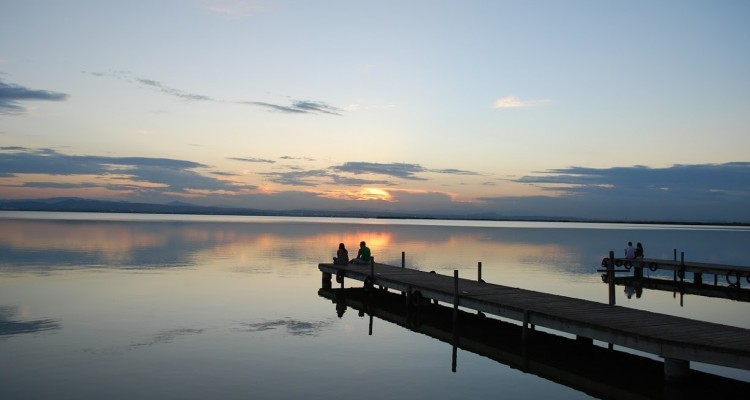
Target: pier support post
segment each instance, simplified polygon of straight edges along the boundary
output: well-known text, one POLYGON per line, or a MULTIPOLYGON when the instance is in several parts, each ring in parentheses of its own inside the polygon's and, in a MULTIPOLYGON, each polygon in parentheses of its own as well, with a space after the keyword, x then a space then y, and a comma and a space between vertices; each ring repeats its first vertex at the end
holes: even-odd
POLYGON ((406 302, 405 304, 408 311, 410 305, 412 301, 413 300, 412 295, 413 290, 411 285, 407 285, 407 290, 405 294, 406 302))
POLYGON ((534 330, 534 325, 530 323, 530 311, 528 310, 524 310, 523 312, 522 331, 522 342, 526 343, 529 333, 529 332, 534 330))
POLYGON ((685 275, 684 254, 684 252, 681 252, 680 268, 677 274, 680 279, 681 282, 684 281, 685 275))
POLYGON ((401 256, 401 267, 404 268, 405 268, 405 251, 402 251, 401 256))
POLYGON ((583 346, 592 346, 593 344, 593 340, 594 339, 583 336, 576 335, 576 343, 583 346))
POLYGON ((452 340, 453 338, 452 349, 452 372, 456 373, 457 367, 457 352, 459 336, 458 335, 458 315, 459 291, 459 280, 458 278, 459 274, 459 270, 454 270, 454 302, 453 315, 452 328, 453 332, 452 340))
POLYGON ((454 270, 454 285, 453 318, 453 322, 454 326, 457 322, 458 316, 459 293, 458 290, 458 278, 459 272, 458 270, 454 270))
POLYGON ((608 287, 609 291, 609 305, 615 305, 616 301, 615 300, 615 277, 614 268, 615 264, 614 255, 614 251, 610 250, 609 255, 609 262, 607 266, 608 287))
POLYGON ((322 275, 322 288, 327 289, 331 289, 332 287, 332 275, 331 273, 323 272, 322 275))
POLYGON ((687 360, 683 360, 671 358, 664 358, 664 372, 665 380, 670 381, 681 381, 685 380, 689 377, 690 371, 690 362, 687 360))
POLYGON ((638 263, 634 263, 633 272, 633 276, 638 279, 642 279, 643 277, 643 270, 644 264, 642 261, 638 263))
POLYGON ((478 262, 478 282, 483 282, 482 277, 482 261, 478 262))

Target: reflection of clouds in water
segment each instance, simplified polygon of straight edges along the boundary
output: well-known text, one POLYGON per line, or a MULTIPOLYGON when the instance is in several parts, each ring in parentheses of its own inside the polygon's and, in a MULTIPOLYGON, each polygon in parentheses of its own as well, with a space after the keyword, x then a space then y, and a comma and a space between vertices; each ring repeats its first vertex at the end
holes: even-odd
POLYGON ((212 246, 213 242, 204 242, 186 232, 181 224, 153 222, 79 221, 43 220, 3 220, 0 226, 0 251, 5 255, 0 263, 0 269, 23 269, 27 271, 32 267, 37 270, 55 268, 84 268, 91 267, 148 269, 194 265, 194 253, 207 246, 212 246))
POLYGON ((81 350, 87 353, 94 354, 117 355, 121 354, 127 350, 133 350, 141 348, 148 347, 160 344, 167 344, 173 342, 179 337, 195 334, 202 334, 206 329, 184 328, 177 328, 163 331, 139 341, 136 341, 126 346, 114 346, 107 348, 96 349, 94 348, 85 348, 81 350))
POLYGON ((177 328, 160 332, 154 336, 139 342, 135 342, 128 346, 130 348, 136 348, 146 346, 169 343, 173 341, 178 337, 194 334, 199 334, 203 333, 205 329, 177 328))
POLYGON ((286 328, 287 333, 293 336, 317 336, 323 328, 330 325, 332 321, 302 321, 290 318, 284 318, 284 319, 254 323, 238 323, 242 327, 234 329, 237 331, 246 332, 259 332, 279 329, 280 328, 286 328))
POLYGON ((16 320, 18 313, 18 307, 14 306, 0 306, 0 338, 4 337, 8 337, 19 334, 30 333, 36 333, 57 330, 61 328, 60 324, 56 320, 50 319, 43 319, 27 321, 20 321, 16 320))
POLYGON ((257 274, 306 271, 320 262, 330 262, 340 241, 344 243, 354 258, 360 240, 366 240, 378 262, 401 265, 401 251, 406 252, 407 267, 423 270, 475 269, 480 260, 488 268, 527 265, 540 266, 570 273, 591 274, 609 250, 619 251, 628 240, 644 242, 648 257, 671 258, 673 248, 688 249, 688 260, 744 264, 746 233, 717 231, 712 233, 718 240, 707 242, 704 231, 638 228, 632 226, 620 229, 615 225, 600 224, 602 228, 556 228, 554 224, 541 223, 522 227, 482 226, 408 225, 406 220, 390 224, 369 224, 354 220, 322 219, 329 222, 301 222, 288 218, 248 223, 237 217, 238 222, 112 221, 11 220, 0 223, 0 270, 46 271, 51 269, 96 267, 105 268, 155 269, 189 266, 222 265, 235 271, 257 274))

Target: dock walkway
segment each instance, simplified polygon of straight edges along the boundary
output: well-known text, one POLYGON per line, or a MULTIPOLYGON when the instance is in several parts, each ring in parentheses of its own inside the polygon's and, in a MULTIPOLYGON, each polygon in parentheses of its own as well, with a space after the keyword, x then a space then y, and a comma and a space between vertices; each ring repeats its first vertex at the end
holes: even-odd
POLYGON ((664 357, 665 377, 679 379, 688 375, 690 361, 750 370, 750 330, 736 327, 694 320, 568 297, 447 276, 378 263, 370 265, 336 265, 322 262, 318 268, 323 274, 323 286, 334 276, 344 286, 343 280, 347 278, 365 282, 366 287, 379 286, 406 293, 411 304, 428 299, 454 304, 460 307, 522 322, 524 336, 535 326, 543 327, 575 335, 580 339, 600 341, 664 357))

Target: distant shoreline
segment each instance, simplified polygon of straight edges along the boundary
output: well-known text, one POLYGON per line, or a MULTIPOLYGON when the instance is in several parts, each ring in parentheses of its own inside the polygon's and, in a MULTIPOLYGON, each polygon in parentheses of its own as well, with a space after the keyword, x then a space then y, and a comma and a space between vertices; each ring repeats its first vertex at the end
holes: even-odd
POLYGON ((277 211, 254 209, 199 206, 185 203, 174 202, 169 204, 136 203, 69 198, 46 199, 0 200, 0 210, 5 211, 73 212, 143 214, 203 215, 250 216, 346 218, 435 220, 517 222, 555 222, 605 224, 665 225, 726 226, 745 227, 750 226, 750 222, 649 220, 608 220, 543 216, 504 216, 492 214, 441 214, 431 215, 414 213, 356 210, 342 211, 302 209, 277 211))

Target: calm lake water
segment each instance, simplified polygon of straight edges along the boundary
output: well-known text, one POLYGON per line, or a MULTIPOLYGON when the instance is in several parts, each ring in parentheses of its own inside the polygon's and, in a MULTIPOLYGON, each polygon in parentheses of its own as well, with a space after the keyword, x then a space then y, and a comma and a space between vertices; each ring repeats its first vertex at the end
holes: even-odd
MULTIPOLYGON (((750 228, 734 227, 556 223, 393 220, 358 219, 0 212, 0 399, 60 398, 65 399, 250 399, 347 399, 418 398, 437 399, 504 398, 576 399, 602 396, 461 348, 454 359, 451 344, 351 308, 341 314, 333 302, 317 294, 322 282, 317 263, 330 262, 339 242, 344 242, 353 256, 361 239, 366 241, 379 262, 401 266, 401 252, 406 252, 406 267, 476 279, 478 262, 482 262, 482 278, 488 282, 607 303, 607 288, 596 269, 611 249, 620 255, 628 241, 644 243, 646 257, 672 259, 675 249, 691 261, 746 265, 750 259, 750 228)), ((622 286, 617 288, 617 305, 747 328, 750 328, 749 303, 651 290, 627 299, 622 286)), ((693 369, 748 383, 750 372, 692 363, 693 369)), ((356 287, 362 283, 349 280, 345 285, 356 287)))

